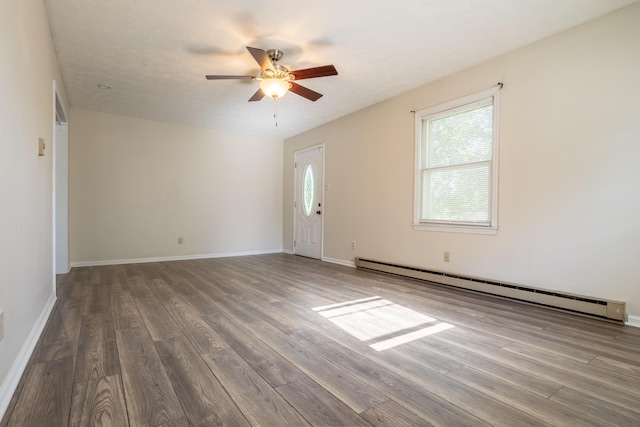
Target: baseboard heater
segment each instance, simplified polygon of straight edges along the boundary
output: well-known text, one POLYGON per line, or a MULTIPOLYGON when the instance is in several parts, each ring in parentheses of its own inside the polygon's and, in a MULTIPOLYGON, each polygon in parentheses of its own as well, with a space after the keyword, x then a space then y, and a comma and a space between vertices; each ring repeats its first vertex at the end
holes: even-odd
POLYGON ((515 300, 527 303, 589 316, 607 320, 626 322, 625 302, 614 301, 552 291, 508 283, 497 282, 480 278, 468 277, 414 267, 383 262, 368 259, 356 258, 355 263, 356 267, 394 274, 441 284, 515 300))

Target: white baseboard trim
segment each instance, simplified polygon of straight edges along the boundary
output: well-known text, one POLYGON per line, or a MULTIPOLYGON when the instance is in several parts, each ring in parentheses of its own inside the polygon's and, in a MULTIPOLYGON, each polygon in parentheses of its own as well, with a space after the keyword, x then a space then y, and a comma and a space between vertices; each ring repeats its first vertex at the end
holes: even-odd
POLYGON ((294 253, 295 252, 291 249, 283 249, 282 251, 283 253, 293 255, 294 253))
POLYGON ((277 249, 250 251, 230 252, 209 254, 200 254, 176 256, 141 258, 127 259, 118 259, 95 261, 87 261, 71 262, 71 267, 84 267, 93 266, 116 265, 125 264, 146 263, 170 261, 190 260, 216 258, 245 256, 277 253, 281 253, 284 251, 281 248, 277 249))
POLYGON ((627 326, 638 327, 640 328, 640 316, 638 316, 628 315, 628 319, 625 323, 627 326))
POLYGON ((4 417, 6 411, 36 345, 45 327, 57 299, 54 293, 49 298, 29 334, 18 355, 14 361, 4 381, 0 386, 0 420, 4 417))
POLYGON ((327 257, 322 257, 322 261, 341 265, 355 268, 355 262, 353 261, 346 261, 344 260, 327 257))

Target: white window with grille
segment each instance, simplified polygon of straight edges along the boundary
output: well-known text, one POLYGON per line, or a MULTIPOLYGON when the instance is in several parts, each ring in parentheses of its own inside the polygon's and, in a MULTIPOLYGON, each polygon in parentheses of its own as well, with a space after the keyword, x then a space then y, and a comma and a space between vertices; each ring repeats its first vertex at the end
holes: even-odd
POLYGON ((421 230, 446 231, 491 234, 497 234, 498 162, 498 87, 416 112, 416 162, 415 187, 414 229, 421 230))

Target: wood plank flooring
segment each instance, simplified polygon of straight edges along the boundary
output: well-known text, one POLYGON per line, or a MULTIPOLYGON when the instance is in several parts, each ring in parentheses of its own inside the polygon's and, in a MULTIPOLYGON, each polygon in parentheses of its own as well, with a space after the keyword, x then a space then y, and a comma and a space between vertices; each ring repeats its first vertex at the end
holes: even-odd
POLYGON ((482 426, 543 426, 640 426, 640 329, 588 319, 399 277, 345 267, 284 254, 231 258, 78 268, 58 279, 58 300, 0 427, 65 426, 401 426, 405 425, 482 426))

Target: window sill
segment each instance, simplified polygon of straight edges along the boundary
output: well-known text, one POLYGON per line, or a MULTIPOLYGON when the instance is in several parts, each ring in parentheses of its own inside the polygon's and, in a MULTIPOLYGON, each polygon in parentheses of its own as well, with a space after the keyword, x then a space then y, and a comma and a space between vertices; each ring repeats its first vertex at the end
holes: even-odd
POLYGON ((474 226, 468 225, 437 224, 426 223, 411 224, 414 231, 432 231, 441 232, 462 233, 469 234, 492 235, 497 235, 498 229, 497 227, 474 226))

